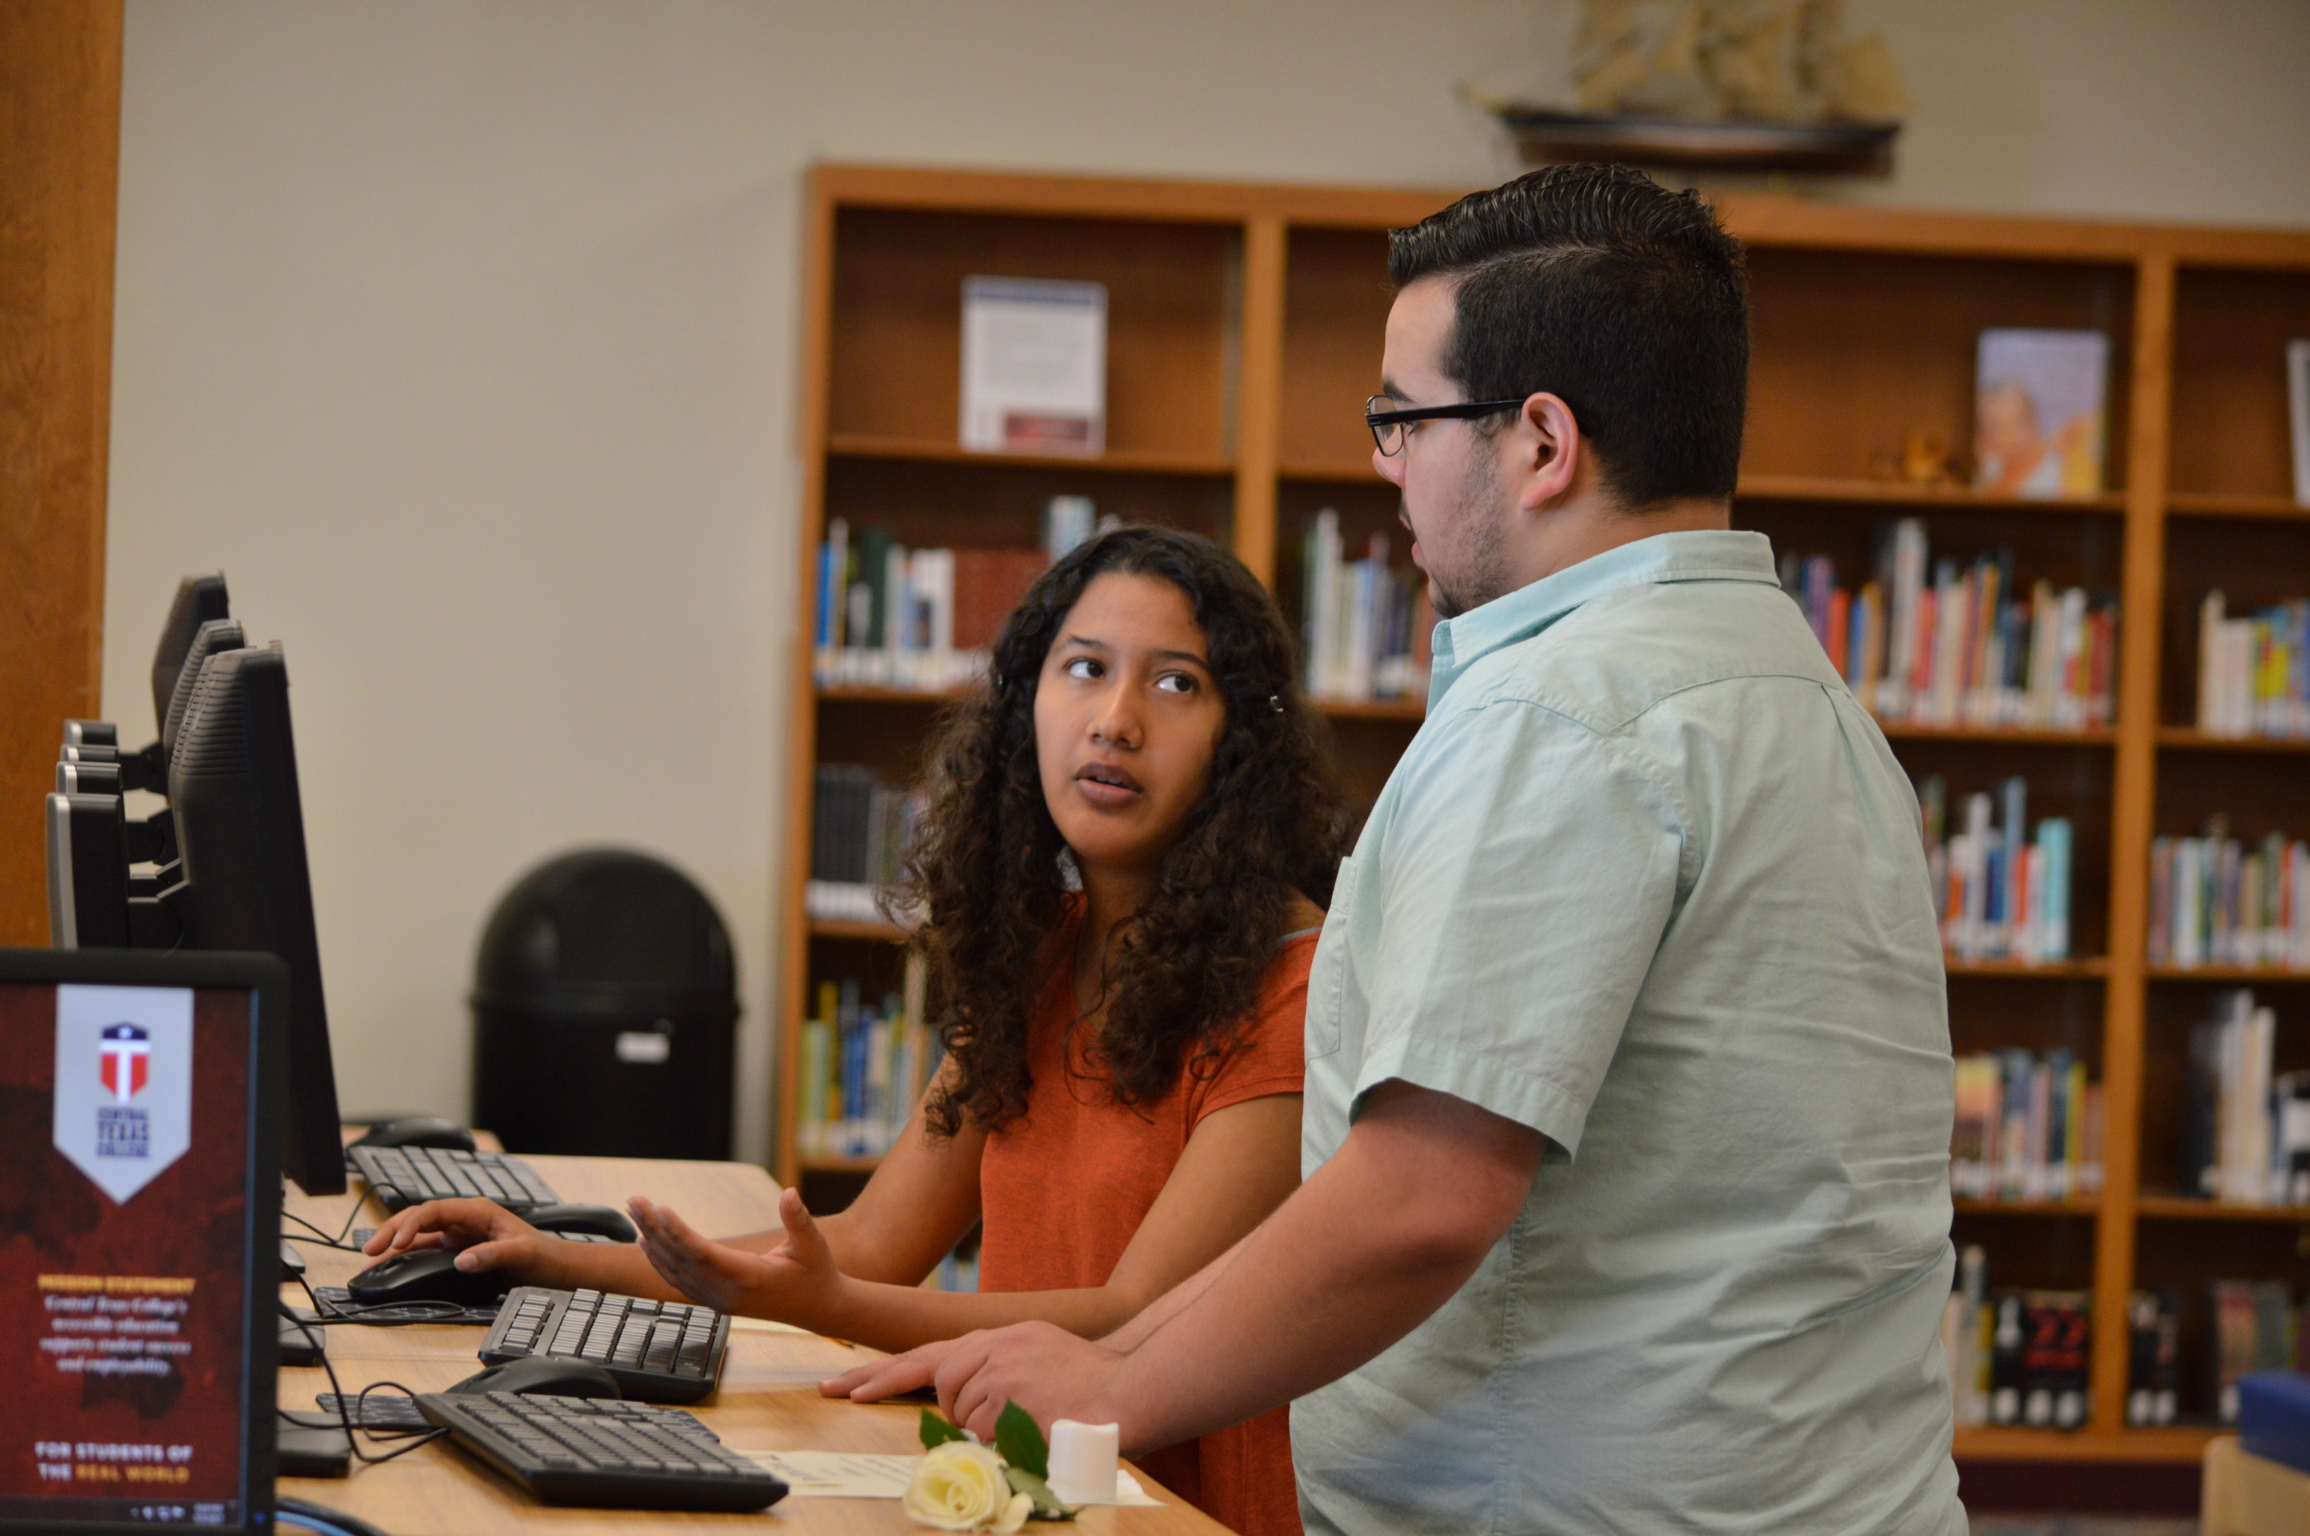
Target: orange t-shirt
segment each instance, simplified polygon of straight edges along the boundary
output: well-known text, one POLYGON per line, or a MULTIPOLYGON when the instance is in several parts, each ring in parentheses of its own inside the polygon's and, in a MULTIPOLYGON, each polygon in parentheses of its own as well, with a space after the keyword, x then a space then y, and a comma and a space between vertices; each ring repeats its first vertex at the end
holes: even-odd
MULTIPOLYGON (((1069 1028, 1077 1018, 1067 965, 1057 967, 1032 1023, 1029 1064, 1033 1082, 1025 1115, 987 1137, 980 1170, 983 1229, 979 1277, 981 1289, 994 1293, 1104 1286, 1204 1116, 1235 1103, 1303 1090, 1306 989, 1316 936, 1311 932, 1286 939, 1261 981, 1259 1000, 1215 1074, 1200 1080, 1184 1071, 1172 1091, 1154 1103, 1119 1105, 1104 1078, 1085 1063, 1086 1041, 1069 1028)), ((1301 1529, 1290 1453, 1288 1409, 1282 1408, 1142 1458, 1149 1474, 1223 1524, 1248 1536, 1297 1536, 1301 1529)), ((1058 935, 1057 955, 1073 955, 1073 921, 1058 935)))

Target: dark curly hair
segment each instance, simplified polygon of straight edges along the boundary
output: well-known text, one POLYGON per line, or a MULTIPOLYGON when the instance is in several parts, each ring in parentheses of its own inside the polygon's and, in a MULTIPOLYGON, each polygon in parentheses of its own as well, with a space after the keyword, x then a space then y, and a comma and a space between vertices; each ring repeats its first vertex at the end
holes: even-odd
POLYGON ((1297 691, 1294 642, 1271 596, 1237 559, 1210 540, 1171 529, 1138 527, 1111 531, 1077 547, 1037 580, 995 641, 990 679, 951 710, 930 755, 927 806, 897 899, 923 918, 913 941, 927 962, 931 1013, 953 1065, 926 1110, 932 1135, 951 1138, 966 1122, 994 1130, 1023 1114, 1031 1081, 1028 1065, 1030 1022, 1048 978, 1065 909, 1064 843, 1044 800, 1033 718, 1040 672, 1062 623, 1093 578, 1115 571, 1167 580, 1190 600, 1227 713, 1204 790, 1140 910, 1115 928, 1100 979, 1106 1013, 1092 1054, 1120 1103, 1159 1100, 1186 1072, 1214 1072, 1255 1002, 1258 984, 1288 926, 1294 890, 1328 902, 1345 821, 1326 729, 1297 691))

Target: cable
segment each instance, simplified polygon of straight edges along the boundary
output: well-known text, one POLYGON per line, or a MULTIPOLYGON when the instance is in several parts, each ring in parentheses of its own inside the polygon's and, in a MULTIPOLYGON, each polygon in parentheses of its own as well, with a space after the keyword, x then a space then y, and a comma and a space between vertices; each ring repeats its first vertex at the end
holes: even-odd
MULTIPOLYGON (((357 1423, 354 1415, 365 1421, 365 1405, 368 1394, 382 1387, 393 1388, 412 1398, 418 1395, 404 1384, 388 1380, 370 1383, 353 1400, 354 1416, 344 1412, 346 1394, 324 1349, 320 1360, 339 1403, 336 1426, 344 1431, 351 1455, 365 1464, 380 1464, 406 1454, 446 1435, 446 1428, 437 1428, 382 1456, 374 1456, 363 1450, 356 1432, 370 1434, 380 1440, 402 1436, 369 1430, 365 1422, 357 1423)), ((281 1314, 297 1324, 317 1349, 321 1343, 310 1334, 310 1321, 300 1317, 285 1303, 278 1303, 281 1314)))
POLYGON ((291 1524, 322 1536, 385 1536, 378 1528, 363 1520, 306 1500, 282 1496, 275 1499, 275 1509, 282 1525, 291 1524))
POLYGON ((342 1248, 349 1247, 346 1240, 361 1213, 361 1202, 357 1201, 340 1231, 331 1237, 325 1229, 297 1213, 284 1209, 280 1213, 284 1220, 293 1221, 304 1227, 330 1245, 342 1248))

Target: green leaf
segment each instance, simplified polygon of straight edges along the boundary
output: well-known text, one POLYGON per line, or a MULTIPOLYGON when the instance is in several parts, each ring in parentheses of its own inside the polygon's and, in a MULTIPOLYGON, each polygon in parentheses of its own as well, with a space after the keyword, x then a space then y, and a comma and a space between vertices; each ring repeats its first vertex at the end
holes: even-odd
POLYGON ((921 1412, 919 1431, 920 1440, 926 1451, 942 1443, 965 1440, 966 1436, 963 1430, 952 1424, 931 1408, 925 1407, 921 1412))
POLYGON ((1027 1494, 1035 1505, 1032 1518, 1055 1521, 1072 1520, 1079 1511, 1078 1507, 1067 1505, 1061 1502, 1042 1477, 1017 1466, 1005 1466, 1006 1476, 1014 1492, 1027 1494))
POLYGON ((996 1424, 995 1442, 998 1452, 1011 1467, 1023 1469, 1040 1479, 1048 1476, 1048 1454, 1047 1443, 1031 1415, 1012 1401, 1007 1401, 996 1424))

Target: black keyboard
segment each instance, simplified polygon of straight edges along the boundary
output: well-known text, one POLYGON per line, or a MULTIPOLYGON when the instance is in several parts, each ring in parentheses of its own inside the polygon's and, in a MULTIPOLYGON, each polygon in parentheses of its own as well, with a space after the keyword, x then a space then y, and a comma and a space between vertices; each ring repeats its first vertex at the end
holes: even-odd
POLYGON ((713 1391, 725 1358, 730 1318, 699 1306, 581 1290, 573 1292, 523 1285, 508 1294, 478 1353, 481 1361, 493 1365, 534 1355, 583 1360, 606 1368, 626 1397, 647 1402, 693 1403, 713 1391))
POLYGON ((560 1505, 735 1512, 761 1510, 788 1494, 787 1483, 748 1459, 729 1451, 693 1417, 622 1401, 489 1392, 480 1394, 421 1394, 415 1400, 426 1420, 449 1430, 457 1445, 514 1479, 542 1503, 560 1505))
POLYGON ((533 1207, 560 1203, 559 1198, 525 1161, 505 1154, 413 1147, 353 1147, 347 1150, 353 1166, 387 1210, 397 1211, 432 1199, 488 1198, 517 1213, 533 1207))

